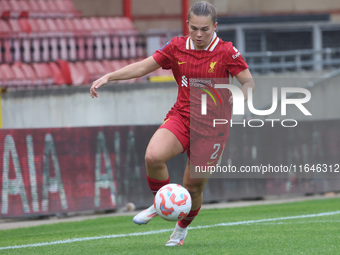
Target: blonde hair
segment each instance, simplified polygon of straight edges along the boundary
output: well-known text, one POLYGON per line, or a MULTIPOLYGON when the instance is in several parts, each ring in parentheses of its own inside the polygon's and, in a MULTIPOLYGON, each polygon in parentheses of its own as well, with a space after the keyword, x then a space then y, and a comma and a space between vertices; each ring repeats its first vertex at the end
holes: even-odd
POLYGON ((197 2, 192 5, 188 12, 188 20, 190 20, 191 13, 197 16, 210 16, 214 25, 217 21, 217 15, 215 7, 211 4, 205 1, 199 1, 201 2, 197 2))

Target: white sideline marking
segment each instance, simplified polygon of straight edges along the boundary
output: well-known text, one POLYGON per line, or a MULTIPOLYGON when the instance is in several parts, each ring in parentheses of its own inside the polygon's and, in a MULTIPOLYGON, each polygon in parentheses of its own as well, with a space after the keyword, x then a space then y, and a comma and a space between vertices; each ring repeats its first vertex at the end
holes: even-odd
MULTIPOLYGON (((143 232, 137 232, 126 234, 120 234, 100 236, 93 237, 77 238, 62 240, 50 242, 45 242, 32 244, 22 245, 9 246, 5 247, 0 247, 0 250, 14 249, 27 248, 38 247, 57 244, 64 244, 78 242, 95 240, 121 237, 140 236, 156 234, 173 231, 173 229, 162 229, 160 230, 151 231, 143 232)), ((328 212, 316 214, 303 215, 293 216, 274 218, 255 220, 242 221, 236 222, 222 223, 202 226, 190 227, 187 229, 201 229, 218 227, 229 226, 242 225, 249 224, 266 222, 287 220, 294 219, 309 218, 327 216, 340 214, 340 211, 334 211, 332 212, 328 212)))

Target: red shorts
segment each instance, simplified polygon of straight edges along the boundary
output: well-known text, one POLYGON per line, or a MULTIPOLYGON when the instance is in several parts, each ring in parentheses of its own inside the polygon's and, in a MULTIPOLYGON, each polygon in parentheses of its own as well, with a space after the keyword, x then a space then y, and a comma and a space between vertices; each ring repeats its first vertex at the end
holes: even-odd
POLYGON ((175 135, 182 145, 184 149, 183 152, 187 151, 187 154, 191 162, 195 166, 203 166, 216 165, 218 162, 226 146, 228 139, 225 134, 221 134, 217 136, 206 136, 192 132, 190 132, 190 128, 185 125, 181 117, 175 114, 170 114, 172 115, 168 115, 164 122, 159 128, 165 128, 172 132, 175 135))
POLYGON ((189 128, 185 125, 181 117, 175 114, 168 114, 162 125, 158 128, 165 128, 172 132, 177 138, 179 140, 183 147, 183 152, 184 152, 189 149, 190 145, 190 132, 189 128))

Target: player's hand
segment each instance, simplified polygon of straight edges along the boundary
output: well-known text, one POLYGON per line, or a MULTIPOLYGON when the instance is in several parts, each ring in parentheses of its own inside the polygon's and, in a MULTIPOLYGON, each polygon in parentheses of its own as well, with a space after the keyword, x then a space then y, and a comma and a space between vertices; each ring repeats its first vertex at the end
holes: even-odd
POLYGON ((97 89, 104 85, 108 82, 109 79, 108 79, 107 75, 105 75, 103 76, 92 83, 92 85, 90 89, 90 94, 92 98, 97 97, 98 97, 98 95, 96 91, 96 89, 97 89))

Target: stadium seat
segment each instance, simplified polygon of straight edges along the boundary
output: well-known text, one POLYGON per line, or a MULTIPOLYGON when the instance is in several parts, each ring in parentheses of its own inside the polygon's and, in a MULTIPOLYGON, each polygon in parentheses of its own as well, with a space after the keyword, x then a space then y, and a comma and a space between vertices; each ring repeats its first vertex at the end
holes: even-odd
POLYGON ((69 65, 69 62, 61 59, 60 59, 56 61, 58 62, 57 63, 60 68, 62 74, 66 85, 72 85, 72 80, 71 73, 69 65))
POLYGON ((103 68, 105 69, 105 73, 108 73, 114 71, 113 67, 110 61, 108 60, 103 60, 102 62, 101 60, 103 68))
MULTIPOLYGON (((34 19, 30 18, 11 19, 10 21, 2 21, 0 25, 0 32, 6 33, 9 38, 6 42, 3 38, 1 44, 3 48, 5 48, 3 56, 6 62, 11 63, 15 61, 32 62, 42 62, 56 61, 59 59, 70 61, 87 60, 118 59, 135 59, 138 55, 136 41, 136 32, 133 30, 123 30, 124 22, 120 21, 120 18, 93 18, 81 18, 65 19, 59 18, 55 19, 47 18, 43 19, 38 17, 34 19)), ((127 28, 131 29, 131 24, 127 22, 127 28)), ((6 36, 1 37, 6 39, 6 36)))
POLYGON ((33 87, 37 87, 42 85, 42 81, 37 75, 35 71, 31 65, 29 64, 22 63, 21 66, 21 68, 25 76, 29 81, 30 79, 30 85, 33 87))
POLYGON ((0 0, 0 12, 1 18, 37 18, 69 18, 81 16, 81 12, 77 10, 74 5, 72 0, 0 0))
POLYGON ((124 27, 129 29, 125 29, 125 30, 127 33, 128 42, 129 48, 129 58, 132 59, 136 58, 137 56, 137 32, 131 20, 125 17, 122 18, 121 19, 120 17, 123 28, 124 27))
POLYGON ((44 17, 52 17, 54 16, 53 12, 55 12, 57 10, 56 6, 53 5, 53 2, 49 1, 41 0, 36 0, 39 10, 40 13, 43 13, 44 17))
POLYGON ((104 54, 104 58, 106 59, 110 59, 113 57, 111 43, 111 29, 109 25, 106 21, 106 18, 102 17, 98 17, 100 18, 97 18, 97 21, 102 28, 106 31, 104 35, 103 36, 104 54))
POLYGON ((82 74, 78 69, 75 64, 75 63, 70 62, 69 65, 70 72, 72 81, 72 85, 74 85, 78 86, 82 84, 84 79, 84 78, 82 74))
POLYGON ((54 0, 54 2, 58 10, 59 10, 63 17, 76 17, 81 15, 81 12, 77 10, 76 9, 72 0, 54 0))
POLYGON ((15 77, 18 82, 16 85, 19 87, 27 87, 31 86, 31 82, 26 76, 21 67, 21 63, 16 63, 12 65, 11 68, 15 76, 15 77))
POLYGON ((21 11, 17 1, 15 0, 11 1, 8 1, 9 6, 10 10, 10 17, 13 18, 19 18, 20 16, 21 11))
POLYGON ((1 50, 3 55, 2 56, 2 62, 9 63, 11 63, 13 60, 11 50, 12 45, 11 42, 11 30, 9 25, 7 21, 3 20, 0 19, 0 37, 2 49, 1 50))
POLYGON ((94 58, 94 51, 93 53, 94 45, 94 39, 92 35, 91 34, 91 25, 88 20, 87 18, 83 18, 81 19, 80 20, 83 28, 86 32, 85 41, 85 45, 86 59, 89 60, 93 60, 94 58))
POLYGON ((102 76, 102 75, 106 74, 106 69, 103 65, 101 61, 93 61, 93 63, 97 71, 98 76, 102 76))
MULTIPOLYGON (((22 18, 17 20, 15 19, 11 19, 11 20, 14 26, 15 23, 15 26, 19 25, 20 29, 19 35, 20 41, 20 49, 21 61, 26 62, 31 62, 31 35, 32 29, 28 21, 28 19, 24 18, 22 18)), ((39 52, 34 51, 34 54, 38 54, 39 52)), ((34 60, 39 62, 39 59, 34 60)))
POLYGON ((30 59, 28 59, 23 60, 26 62, 32 62, 34 58, 35 63, 36 62, 40 62, 41 61, 41 57, 46 50, 49 50, 45 47, 42 47, 43 43, 40 42, 40 37, 41 30, 37 21, 37 19, 27 19, 21 21, 23 26, 26 26, 31 31, 29 34, 30 41, 29 39, 30 49, 31 49, 30 54, 30 55, 26 57, 30 59))
POLYGON ((48 87, 55 84, 54 81, 54 77, 50 68, 48 64, 44 63, 33 63, 32 66, 35 72, 37 77, 41 80, 42 84, 40 85, 48 87))
POLYGON ((50 1, 42 0, 30 0, 29 3, 30 8, 29 12, 29 16, 31 17, 38 18, 70 18, 74 17, 79 16, 81 15, 80 11, 76 10, 71 0, 48 0, 50 1))
POLYGON ((0 80, 0 86, 4 85, 17 88, 34 87, 68 84, 76 85, 87 84, 98 78, 104 74, 118 69, 129 63, 128 59, 134 59, 138 57, 137 33, 130 19, 119 17, 80 17, 80 12, 76 10, 72 0, 0 0, 0 17, 10 19, 0 19, 0 80))
POLYGON ((74 31, 74 26, 70 19, 64 19, 64 34, 65 32, 67 36, 68 54, 68 59, 72 61, 73 61, 77 60, 76 45, 76 43, 74 31))
POLYGON ((96 71, 92 66, 90 61, 85 61, 83 62, 85 69, 86 69, 88 74, 89 74, 90 82, 92 82, 97 79, 96 71))
POLYGON ((18 1, 19 8, 21 12, 19 16, 21 18, 28 18, 29 16, 29 12, 30 8, 29 4, 27 0, 18 0, 17 3, 18 1))
POLYGON ((78 18, 72 18, 74 19, 70 19, 70 21, 73 25, 73 33, 75 38, 76 50, 76 59, 79 60, 85 60, 86 58, 86 48, 85 37, 87 33, 82 24, 81 20, 78 18))
POLYGON ((28 23, 26 19, 9 19, 8 21, 10 25, 12 32, 12 38, 13 48, 12 46, 13 52, 13 60, 11 61, 17 61, 30 62, 31 60, 30 36, 31 28, 28 23))
POLYGON ((21 33, 21 29, 17 19, 9 19, 8 22, 9 26, 11 30, 11 36, 10 34, 11 39, 11 43, 12 61, 20 61, 21 59, 20 49, 21 45, 20 46, 21 38, 19 38, 26 35, 21 33))
POLYGON ((84 65, 88 72, 90 77, 90 82, 92 82, 100 77, 101 75, 100 71, 98 70, 96 64, 95 66, 94 61, 86 61, 85 60, 84 65))
POLYGON ((30 34, 32 32, 32 28, 29 22, 28 23, 28 19, 24 18, 20 19, 18 19, 18 21, 21 31, 25 33, 30 34))
POLYGON ((124 67, 123 62, 118 60, 113 60, 108 62, 111 64, 112 70, 113 71, 117 70, 123 67, 124 67))
POLYGON ((0 67, 2 71, 2 79, 3 87, 9 88, 17 86, 19 82, 16 78, 14 73, 12 69, 9 64, 0 64, 0 67))
POLYGON ((115 55, 118 58, 124 59, 128 59, 129 55, 128 46, 128 41, 126 35, 128 33, 129 27, 124 28, 122 25, 121 18, 115 17, 113 18, 108 18, 108 20, 107 20, 112 27, 116 28, 115 35, 113 39, 114 41, 114 45, 115 55), (118 43, 117 40, 117 35, 118 37, 118 43))
POLYGON ((43 60, 46 61, 50 61, 48 60, 55 61, 59 58, 58 42, 58 38, 60 35, 59 30, 56 24, 54 19, 46 19, 46 21, 49 31, 49 35, 48 33, 49 39, 49 50, 50 50, 48 55, 43 55, 43 60))
POLYGON ((103 27, 107 30, 109 34, 110 48, 109 47, 110 51, 111 58, 116 59, 120 59, 121 57, 120 46, 120 33, 119 33, 117 24, 115 23, 113 19, 109 18, 99 18, 98 22, 100 23, 102 27, 103 27))
POLYGON ((7 86, 5 85, 6 79, 6 75, 3 71, 1 67, 1 64, 0 66, 0 88, 4 88, 7 86))
POLYGON ((119 38, 118 27, 116 23, 110 18, 101 18, 100 21, 101 25, 106 28, 109 34, 110 46, 110 55, 111 55, 113 59, 119 59, 120 57, 120 43, 119 38))
POLYGON ((28 16, 31 18, 54 18, 58 17, 58 11, 56 7, 53 2, 54 1, 42 1, 32 0, 28 0, 29 10, 28 16))
POLYGON ((59 58, 64 60, 68 60, 68 56, 67 41, 67 35, 65 32, 65 25, 63 21, 63 19, 55 19, 55 23, 57 28, 59 32, 58 40, 59 58))
POLYGON ((19 0, 14 0, 9 2, 12 8, 12 11, 14 11, 15 15, 11 15, 12 18, 16 17, 21 18, 27 18, 29 14, 28 11, 29 11, 29 7, 27 1, 19 0))
POLYGON ((77 86, 85 84, 87 84, 90 82, 88 73, 86 69, 82 63, 80 62, 73 62, 75 63, 69 62, 69 66, 70 72, 71 73, 72 85, 76 85, 77 86))
POLYGON ((37 1, 33 0, 29 0, 27 1, 29 14, 28 14, 30 18, 36 18, 41 17, 42 14, 39 6, 37 1))
POLYGON ((90 83, 90 76, 83 62, 75 62, 76 67, 78 70, 83 76, 83 84, 87 85, 88 84, 90 83))
POLYGON ((0 14, 2 19, 6 19, 10 18, 10 12, 11 8, 8 1, 2 0, 0 0, 0 14))
POLYGON ((105 31, 98 21, 97 18, 92 17, 87 19, 89 24, 91 28, 91 36, 94 37, 94 58, 99 60, 102 59, 103 59, 103 38, 107 31, 105 31))
POLYGON ((136 47, 137 41, 136 39, 137 33, 131 20, 125 17, 115 17, 117 18, 113 18, 118 25, 118 28, 121 32, 121 38, 125 41, 120 43, 125 43, 127 44, 127 48, 123 50, 128 51, 126 52, 121 52, 126 55, 127 55, 127 57, 123 56, 123 58, 127 58, 131 59, 137 57, 137 51, 136 47))
POLYGON ((62 72, 60 67, 54 62, 52 62, 48 63, 48 64, 51 71, 52 76, 54 80, 54 84, 58 85, 62 85, 65 84, 65 80, 62 72))

